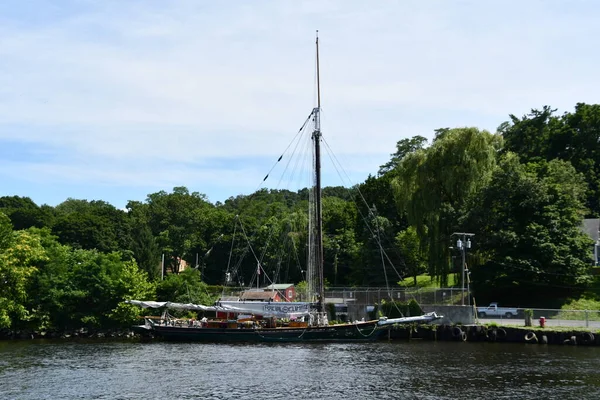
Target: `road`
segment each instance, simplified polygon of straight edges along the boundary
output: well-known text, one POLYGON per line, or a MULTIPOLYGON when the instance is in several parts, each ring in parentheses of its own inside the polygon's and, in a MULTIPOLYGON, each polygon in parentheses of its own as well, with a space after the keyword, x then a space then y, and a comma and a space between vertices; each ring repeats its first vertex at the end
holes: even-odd
MULTIPOLYGON (((600 327, 600 321, 588 321, 586 326, 586 320, 575 320, 553 319, 546 319, 545 327, 557 327, 592 328, 596 329, 600 327)), ((478 318, 479 322, 484 324, 491 323, 495 323, 499 325, 509 326, 512 325, 524 327, 525 323, 524 319, 514 318, 478 318)), ((535 319, 531 322, 536 326, 539 326, 539 319, 535 319)))

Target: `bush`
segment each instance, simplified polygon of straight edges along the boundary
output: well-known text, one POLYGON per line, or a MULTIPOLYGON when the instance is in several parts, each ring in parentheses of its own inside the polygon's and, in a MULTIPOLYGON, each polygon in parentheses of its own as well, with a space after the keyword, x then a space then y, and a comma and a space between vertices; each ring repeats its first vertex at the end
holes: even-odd
POLYGON ((600 320, 600 301, 599 301, 584 297, 577 300, 573 300, 565 304, 561 308, 561 310, 555 318, 557 319, 572 320, 600 320), (584 310, 595 311, 593 312, 587 312, 584 310))
POLYGON ((423 315, 423 312, 418 303, 414 299, 407 302, 394 301, 386 302, 382 302, 379 308, 384 316, 390 318, 394 318, 423 315))

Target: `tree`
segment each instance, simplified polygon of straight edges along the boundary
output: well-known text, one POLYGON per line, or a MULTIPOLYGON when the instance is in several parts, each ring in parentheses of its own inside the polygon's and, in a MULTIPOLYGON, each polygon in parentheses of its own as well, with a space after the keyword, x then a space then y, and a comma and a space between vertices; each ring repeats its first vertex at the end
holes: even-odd
POLYGON ((423 243, 427 243, 428 250, 429 274, 439 277, 442 284, 447 284, 450 235, 456 227, 464 205, 469 195, 486 184, 496 161, 496 151, 501 145, 499 138, 485 131, 481 131, 475 128, 457 128, 443 131, 429 148, 416 151, 404 157, 394 173, 396 174, 393 183, 395 198, 399 208, 406 212, 409 223, 414 226, 423 243))
POLYGON ((215 300, 208 294, 206 284, 201 280, 200 271, 193 268, 189 268, 178 274, 171 274, 165 277, 165 279, 158 284, 156 291, 158 301, 166 301, 186 303, 205 304, 212 304, 215 300))
POLYGON ((404 259, 405 269, 406 274, 413 277, 415 286, 417 286, 417 276, 426 272, 427 261, 426 252, 426 247, 421 245, 415 228, 411 226, 405 230, 398 233, 395 240, 396 244, 399 248, 404 259))
POLYGON ((514 152, 519 155, 522 162, 536 162, 542 160, 549 161, 555 159, 569 161, 577 171, 583 174, 588 185, 586 196, 586 205, 588 209, 588 217, 600 217, 600 104, 591 105, 578 102, 573 113, 566 112, 561 117, 553 114, 557 111, 545 105, 542 110, 533 109, 530 113, 520 118, 511 115, 511 121, 503 124, 498 128, 505 140, 505 150, 514 152))
POLYGON ((172 273, 177 273, 180 268, 181 261, 185 259, 188 263, 192 262, 195 255, 193 249, 207 247, 207 239, 204 234, 209 223, 209 213, 215 207, 207 201, 205 195, 196 192, 190 193, 186 187, 175 187, 172 194, 162 191, 149 195, 145 204, 134 202, 130 202, 127 207, 131 216, 133 225, 147 223, 157 241, 161 253, 165 254, 165 260, 172 273))
POLYGON ((126 326, 133 324, 144 311, 140 307, 125 303, 125 300, 140 300, 153 299, 155 296, 155 285, 148 281, 148 277, 145 271, 140 270, 134 261, 125 261, 122 265, 115 287, 115 299, 117 303, 116 307, 109 311, 107 315, 109 321, 117 325, 126 326))
POLYGON ((92 201, 72 199, 68 199, 56 207, 56 218, 53 228, 53 233, 58 237, 60 242, 78 248, 91 250, 96 249, 102 252, 113 252, 128 249, 130 245, 129 227, 126 213, 103 201, 92 201))
POLYGON ((9 196, 0 197, 0 211, 4 212, 10 219, 15 230, 19 230, 26 229, 30 227, 38 227, 51 226, 53 222, 53 214, 54 210, 50 207, 45 205, 40 207, 32 201, 29 197, 9 196))
POLYGON ((13 237, 13 228, 10 220, 4 213, 0 211, 0 253, 7 248, 8 248, 12 241, 13 237))
POLYGON ((133 255, 140 269, 146 272, 150 280, 154 281, 161 277, 161 271, 160 267, 161 257, 161 253, 155 238, 147 224, 139 227, 132 234, 132 248, 133 255))
MULTIPOLYGON (((37 265, 47 259, 44 249, 41 245, 39 236, 26 231, 9 232, 10 239, 3 242, 4 250, 0 249, 0 328, 13 328, 20 325, 31 317, 30 309, 27 307, 30 294, 26 291, 32 275, 37 271, 37 265)), ((7 233, 7 221, 4 215, 0 213, 0 232, 7 233)))
POLYGON ((543 304, 581 291, 589 280, 587 273, 591 256, 591 241, 580 229, 584 207, 585 182, 583 176, 576 173, 570 163, 558 160, 522 165, 515 153, 507 153, 495 170, 489 185, 481 190, 473 199, 467 220, 471 230, 476 233, 479 264, 472 267, 475 292, 481 301, 491 300, 530 305, 543 304))
POLYGON ((407 138, 401 140, 397 142, 396 147, 396 152, 391 155, 391 160, 385 164, 381 166, 378 172, 378 176, 382 176, 394 170, 406 156, 419 150, 423 149, 427 143, 427 138, 420 136, 415 136, 409 139, 407 138))

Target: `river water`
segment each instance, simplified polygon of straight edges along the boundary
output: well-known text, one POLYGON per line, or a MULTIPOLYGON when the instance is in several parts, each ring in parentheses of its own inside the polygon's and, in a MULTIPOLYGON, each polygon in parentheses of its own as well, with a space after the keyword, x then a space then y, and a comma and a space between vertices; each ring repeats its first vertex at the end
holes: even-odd
POLYGON ((209 344, 177 343, 5 341, 0 343, 0 399, 324 399, 528 399, 600 399, 600 348, 489 343, 407 342, 383 342, 348 344, 209 344))

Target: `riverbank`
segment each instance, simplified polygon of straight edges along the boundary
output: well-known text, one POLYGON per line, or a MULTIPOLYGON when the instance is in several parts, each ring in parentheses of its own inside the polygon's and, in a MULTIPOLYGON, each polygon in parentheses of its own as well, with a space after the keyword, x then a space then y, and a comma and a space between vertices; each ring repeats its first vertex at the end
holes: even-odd
POLYGON ((475 342, 494 342, 563 345, 577 345, 600 346, 600 331, 572 328, 564 328, 560 329, 554 328, 523 327, 486 325, 474 325, 428 325, 394 326, 390 328, 387 336, 388 340, 416 340, 475 342))
MULTIPOLYGON (((451 325, 437 325, 429 324, 419 325, 414 324, 410 325, 399 325, 390 327, 387 335, 382 336, 382 340, 414 340, 468 342, 494 342, 563 345, 573 345, 600 346, 600 331, 580 329, 525 327, 486 325, 451 325)), ((130 329, 115 329, 93 330, 83 328, 64 332, 50 331, 0 331, 0 340, 56 339, 62 340, 85 339, 135 339, 141 337, 130 329)))
POLYGON ((108 338, 125 339, 131 339, 136 337, 136 334, 130 329, 93 329, 82 328, 78 329, 61 331, 50 330, 46 331, 17 330, 12 331, 4 329, 5 330, 0 330, 0 340, 17 340, 40 339, 63 339, 65 340, 81 338, 88 339, 104 339, 108 338))

